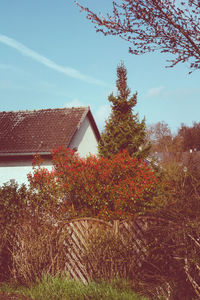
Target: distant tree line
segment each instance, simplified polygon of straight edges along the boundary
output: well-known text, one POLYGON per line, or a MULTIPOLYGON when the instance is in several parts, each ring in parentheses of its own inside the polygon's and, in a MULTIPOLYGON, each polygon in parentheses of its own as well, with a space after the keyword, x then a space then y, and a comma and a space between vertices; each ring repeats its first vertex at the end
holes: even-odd
POLYGON ((192 126, 188 126, 184 124, 181 124, 181 127, 178 129, 177 134, 173 135, 167 123, 163 121, 152 125, 149 125, 147 131, 147 137, 148 141, 151 141, 152 145, 152 152, 175 152, 200 151, 200 123, 194 122, 192 126))

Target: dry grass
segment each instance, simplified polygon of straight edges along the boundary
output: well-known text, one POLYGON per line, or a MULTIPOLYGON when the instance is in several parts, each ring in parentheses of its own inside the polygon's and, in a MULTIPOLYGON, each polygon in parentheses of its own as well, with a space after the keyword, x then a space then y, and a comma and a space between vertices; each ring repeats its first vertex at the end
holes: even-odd
POLYGON ((65 229, 65 224, 60 222, 56 227, 55 223, 42 220, 33 219, 17 226, 15 234, 15 238, 11 241, 12 244, 10 249, 12 257, 11 275, 15 282, 29 286, 36 281, 37 278, 41 279, 44 274, 48 274, 55 275, 63 273, 65 270, 66 253, 70 248, 68 235, 65 229))
POLYGON ((110 280, 117 277, 129 279, 133 278, 135 269, 137 263, 135 259, 135 243, 131 242, 131 240, 124 242, 119 236, 115 236, 113 232, 100 229, 91 234, 89 241, 88 239, 87 248, 84 253, 83 257, 83 261, 85 265, 90 278, 94 280, 102 279, 106 280, 110 280))

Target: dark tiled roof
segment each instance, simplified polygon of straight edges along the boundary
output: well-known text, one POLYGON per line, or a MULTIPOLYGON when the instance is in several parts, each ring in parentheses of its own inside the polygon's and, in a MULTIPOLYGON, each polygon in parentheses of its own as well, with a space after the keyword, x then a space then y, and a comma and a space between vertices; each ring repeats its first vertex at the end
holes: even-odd
POLYGON ((80 126, 87 114, 92 122, 92 126, 95 126, 94 130, 98 137, 99 133, 90 111, 89 107, 80 107, 78 108, 48 109, 35 111, 2 112, 0 112, 0 154, 13 153, 34 153, 49 152, 57 147, 61 145, 69 146, 71 139, 76 131, 80 126))

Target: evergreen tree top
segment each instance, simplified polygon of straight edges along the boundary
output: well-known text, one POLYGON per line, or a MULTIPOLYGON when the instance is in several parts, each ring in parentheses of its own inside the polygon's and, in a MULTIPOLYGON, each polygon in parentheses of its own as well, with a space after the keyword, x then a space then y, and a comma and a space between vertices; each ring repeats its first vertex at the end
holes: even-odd
POLYGON ((121 63, 117 68, 117 76, 116 85, 118 92, 117 90, 117 94, 116 98, 113 94, 110 95, 108 99, 112 104, 112 110, 114 114, 117 112, 117 116, 120 113, 124 114, 129 113, 131 113, 132 109, 137 103, 137 93, 133 94, 133 96, 129 98, 131 91, 128 87, 127 84, 127 71, 125 67, 123 62, 121 62, 121 63))
POLYGON ((137 93, 133 94, 130 98, 131 91, 127 85, 127 71, 125 67, 123 62, 117 66, 117 77, 116 84, 117 90, 117 94, 115 97, 112 92, 108 99, 111 103, 112 111, 110 116, 106 124, 104 132, 102 133, 98 148, 100 156, 107 157, 111 157, 111 155, 119 153, 125 149, 127 149, 130 155, 139 158, 145 158, 148 154, 151 146, 144 146, 146 131, 145 121, 144 119, 140 122, 137 114, 133 114, 133 109, 137 103, 137 93))

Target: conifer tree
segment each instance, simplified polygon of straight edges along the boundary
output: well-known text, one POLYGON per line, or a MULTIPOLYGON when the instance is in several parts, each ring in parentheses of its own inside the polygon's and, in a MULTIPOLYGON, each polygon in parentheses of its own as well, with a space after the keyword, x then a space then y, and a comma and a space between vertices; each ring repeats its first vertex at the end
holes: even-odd
POLYGON ((118 153, 125 149, 127 149, 129 153, 132 157, 145 158, 148 154, 150 149, 150 145, 144 146, 146 131, 145 121, 144 119, 140 122, 138 118, 138 114, 133 114, 132 110, 135 106, 137 102, 137 92, 130 97, 131 90, 127 87, 127 71, 122 61, 122 63, 117 67, 117 79, 116 84, 117 90, 117 96, 114 96, 112 92, 108 99, 111 104, 112 111, 110 116, 106 124, 104 131, 101 136, 101 139, 98 146, 99 155, 102 157, 109 157, 114 154, 118 153))

